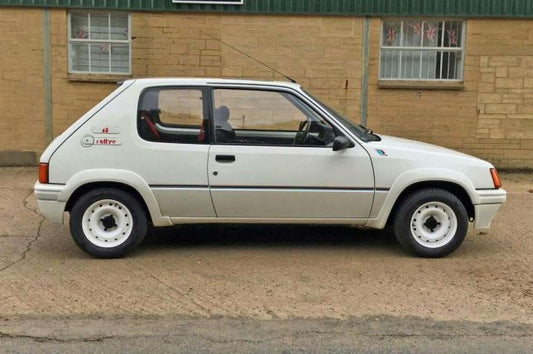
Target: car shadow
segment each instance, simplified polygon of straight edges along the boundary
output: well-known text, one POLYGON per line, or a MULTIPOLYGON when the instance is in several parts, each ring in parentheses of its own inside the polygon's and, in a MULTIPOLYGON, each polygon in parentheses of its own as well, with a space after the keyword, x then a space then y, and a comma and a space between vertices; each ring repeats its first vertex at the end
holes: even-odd
POLYGON ((152 228, 145 239, 141 248, 145 250, 173 247, 182 248, 267 247, 280 247, 284 248, 297 247, 317 247, 378 249, 401 253, 400 247, 390 230, 377 230, 357 228, 350 226, 299 225, 245 224, 196 224, 159 228, 152 228))

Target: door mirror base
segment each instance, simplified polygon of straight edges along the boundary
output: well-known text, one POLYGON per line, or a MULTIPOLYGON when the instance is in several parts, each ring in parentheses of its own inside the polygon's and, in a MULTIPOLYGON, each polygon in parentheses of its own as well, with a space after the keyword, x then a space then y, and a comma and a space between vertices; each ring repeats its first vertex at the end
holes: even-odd
POLYGON ((336 136, 333 142, 333 151, 338 151, 343 150, 348 148, 353 147, 353 145, 349 139, 347 137, 343 136, 336 136))

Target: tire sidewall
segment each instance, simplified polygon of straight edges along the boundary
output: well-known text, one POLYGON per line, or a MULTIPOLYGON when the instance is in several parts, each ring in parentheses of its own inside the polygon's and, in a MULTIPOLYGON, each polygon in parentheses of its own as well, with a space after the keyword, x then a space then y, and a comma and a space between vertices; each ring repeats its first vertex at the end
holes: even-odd
POLYGON ((445 190, 431 188, 433 189, 425 189, 414 193, 406 198, 400 205, 394 221, 394 228, 395 236, 404 248, 419 256, 434 258, 446 256, 457 249, 463 241, 466 235, 468 228, 468 215, 465 207, 461 201, 453 194, 445 190), (456 216, 457 228, 453 238, 446 244, 440 247, 435 248, 425 247, 415 240, 415 236, 411 232, 411 219, 418 208, 423 205, 431 202, 437 202, 444 203, 452 209, 456 216))
POLYGON ((147 228, 147 217, 139 201, 128 193, 114 188, 102 188, 93 190, 79 198, 74 205, 70 213, 70 229, 72 237, 76 244, 82 249, 93 256, 100 258, 116 258, 121 257, 132 250, 143 241, 147 228), (100 247, 92 243, 86 236, 83 230, 82 223, 82 219, 85 212, 92 204, 103 199, 109 199, 117 201, 125 205, 130 211, 133 222, 131 233, 123 243, 115 247, 105 248, 107 247, 100 247))

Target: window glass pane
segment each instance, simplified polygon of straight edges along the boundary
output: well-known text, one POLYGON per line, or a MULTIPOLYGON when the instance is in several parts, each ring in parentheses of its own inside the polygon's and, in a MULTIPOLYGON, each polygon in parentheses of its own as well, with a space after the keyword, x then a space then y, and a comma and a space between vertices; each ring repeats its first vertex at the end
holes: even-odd
POLYGON ((444 79, 457 79, 461 78, 462 62, 462 52, 446 52, 445 51, 437 53, 437 77, 444 79), (440 67, 441 62, 442 64, 442 71, 440 67), (441 55, 442 57, 442 62, 441 60, 441 55))
POLYGON ((402 26, 401 21, 384 21, 383 26, 383 35, 382 42, 384 46, 400 46, 401 26, 402 26))
POLYGON ((95 39, 100 40, 105 39, 109 39, 109 21, 108 14, 91 13, 90 20, 90 39, 95 39))
POLYGON ((91 60, 91 72, 109 72, 109 61, 110 43, 90 43, 91 60))
POLYGON ((460 22, 454 21, 446 21, 444 24, 444 47, 461 47, 462 25, 460 22))
POLYGON ((296 131, 300 121, 305 120, 305 116, 297 108, 278 92, 268 91, 230 90, 215 90, 215 106, 220 107, 224 105, 230 109, 229 123, 236 129, 284 130, 289 130, 296 131))
POLYGON ((138 130, 139 134, 143 139, 156 142, 179 143, 188 143, 201 144, 208 143, 208 122, 204 120, 202 91, 194 89, 161 89, 155 88, 144 91, 140 99, 140 108, 138 114, 138 130))
POLYGON ((89 72, 89 45, 85 43, 72 43, 70 46, 70 53, 71 70, 76 71, 89 72))
POLYGON ((111 26, 110 30, 111 34, 111 40, 129 40, 128 27, 128 18, 127 14, 111 14, 111 26))
POLYGON ((112 43, 111 46, 111 72, 122 72, 126 73, 129 72, 129 44, 120 44, 112 43))
POLYGON ((401 62, 402 66, 401 77, 408 79, 416 79, 420 78, 419 75, 421 56, 421 51, 403 51, 401 57, 401 62))
POLYGON ((383 49, 381 53, 381 60, 380 64, 381 72, 381 78, 399 78, 399 69, 400 61, 399 59, 402 51, 396 50, 389 50, 383 49))
POLYGON ((254 145, 286 145, 323 146, 332 143, 335 136, 334 129, 318 115, 298 99, 290 94, 270 91, 218 89, 214 91, 214 98, 215 110, 213 115, 216 134, 216 141, 220 143, 228 143, 254 145))
POLYGON ((420 79, 435 79, 436 77, 437 57, 437 53, 433 51, 425 51, 422 53, 421 64, 421 72, 420 79))
POLYGON ((439 38, 439 23, 437 22, 424 22, 424 31, 423 46, 426 47, 437 47, 439 44, 438 40, 439 38))
POLYGON ((160 113, 159 117, 161 123, 168 125, 182 126, 186 125, 199 127, 202 123, 203 118, 202 93, 200 90, 177 89, 160 90, 158 101, 160 113))
POLYGON ((88 17, 87 13, 83 14, 77 13, 71 13, 71 38, 80 39, 88 39, 88 17))
POLYGON ((402 46, 407 47, 419 47, 422 45, 423 31, 424 22, 419 20, 407 20, 403 22, 403 31, 402 46))

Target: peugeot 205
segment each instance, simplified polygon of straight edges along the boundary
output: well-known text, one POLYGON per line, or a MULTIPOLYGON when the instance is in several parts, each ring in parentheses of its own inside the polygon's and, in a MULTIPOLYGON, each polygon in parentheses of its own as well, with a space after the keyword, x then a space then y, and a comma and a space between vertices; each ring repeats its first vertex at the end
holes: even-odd
POLYGON ((120 257, 134 249, 144 238, 148 228, 190 223, 267 223, 348 224, 380 229, 390 224, 400 244, 414 254, 425 257, 441 257, 453 251, 464 241, 470 221, 476 231, 487 231, 497 211, 507 197, 494 166, 478 158, 434 145, 377 134, 344 118, 294 83, 212 79, 169 79, 129 79, 84 115, 51 143, 40 158, 39 179, 34 188, 41 215, 52 222, 62 223, 66 212, 70 213, 70 232, 76 244, 91 255, 105 258, 120 257))

